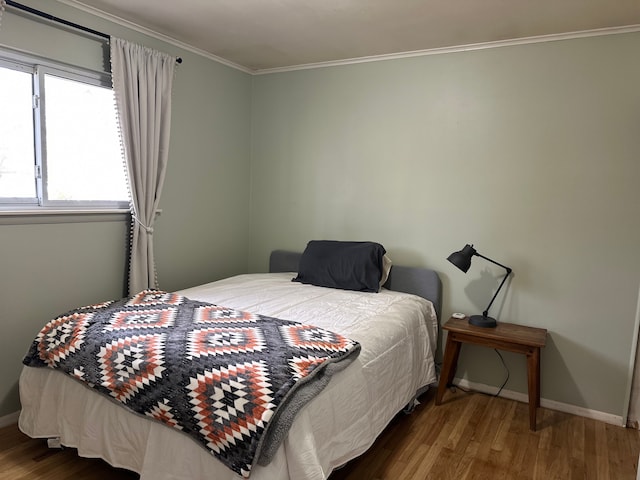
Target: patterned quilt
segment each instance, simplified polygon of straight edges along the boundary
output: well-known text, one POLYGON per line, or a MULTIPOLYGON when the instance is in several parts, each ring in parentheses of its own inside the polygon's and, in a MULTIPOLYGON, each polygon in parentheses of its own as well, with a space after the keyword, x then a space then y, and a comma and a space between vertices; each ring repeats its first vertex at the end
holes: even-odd
POLYGON ((39 332, 23 362, 27 366, 59 369, 117 401, 132 411, 152 418, 190 435, 236 473, 248 478, 254 465, 269 462, 299 409, 325 386, 334 372, 345 367, 358 355, 361 347, 358 343, 326 330, 286 320, 258 315, 197 301, 172 293, 156 290, 145 290, 131 297, 75 309, 50 321, 39 332))

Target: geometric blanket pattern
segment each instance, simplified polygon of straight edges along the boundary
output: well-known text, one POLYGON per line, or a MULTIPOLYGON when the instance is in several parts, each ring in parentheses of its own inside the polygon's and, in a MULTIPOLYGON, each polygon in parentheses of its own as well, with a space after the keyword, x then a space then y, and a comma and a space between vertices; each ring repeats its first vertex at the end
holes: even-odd
POLYGON ((332 372, 348 365, 361 351, 358 343, 324 329, 192 300, 176 294, 157 290, 145 290, 131 297, 75 309, 48 322, 37 335, 23 363, 28 366, 59 369, 126 406, 130 410, 187 433, 232 470, 248 479, 255 463, 265 464, 270 460, 262 449, 273 451, 297 411, 326 385, 332 372), (290 409, 291 414, 283 415, 284 409, 290 409))

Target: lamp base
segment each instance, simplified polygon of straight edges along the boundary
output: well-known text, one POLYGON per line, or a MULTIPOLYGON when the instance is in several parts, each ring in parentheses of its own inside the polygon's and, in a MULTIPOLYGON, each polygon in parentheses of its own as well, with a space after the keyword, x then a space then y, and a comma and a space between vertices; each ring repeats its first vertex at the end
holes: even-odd
POLYGON ((496 319, 487 316, 479 315, 472 315, 469 319, 469 324, 480 327, 487 328, 493 328, 497 326, 496 319))

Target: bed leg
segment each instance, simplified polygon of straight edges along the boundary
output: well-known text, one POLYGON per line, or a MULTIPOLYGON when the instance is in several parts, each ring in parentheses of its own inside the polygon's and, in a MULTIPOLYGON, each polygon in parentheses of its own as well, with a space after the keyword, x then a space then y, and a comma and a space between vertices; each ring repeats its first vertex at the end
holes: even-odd
POLYGON ((403 413, 407 415, 411 414, 415 410, 416 406, 420 404, 421 403, 417 400, 417 396, 414 396, 410 402, 402 409, 403 413))
POLYGON ((47 444, 48 448, 53 449, 62 449, 63 447, 62 445, 59 437, 53 437, 55 438, 51 438, 47 439, 47 444))

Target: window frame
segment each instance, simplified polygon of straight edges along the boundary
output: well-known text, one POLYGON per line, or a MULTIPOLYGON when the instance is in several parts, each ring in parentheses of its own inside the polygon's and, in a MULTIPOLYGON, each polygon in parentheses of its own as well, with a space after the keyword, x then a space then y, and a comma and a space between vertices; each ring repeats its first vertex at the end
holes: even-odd
MULTIPOLYGON (((0 197, 0 215, 21 213, 28 214, 73 213, 103 213, 130 212, 130 201, 72 200, 52 200, 48 198, 47 179, 46 116, 46 92, 44 85, 46 74, 73 81, 95 86, 112 89, 111 73, 100 72, 74 66, 32 55, 0 49, 0 67, 28 73, 32 75, 34 166, 35 197, 0 197)), ((121 160, 124 169, 124 159, 121 160)))

